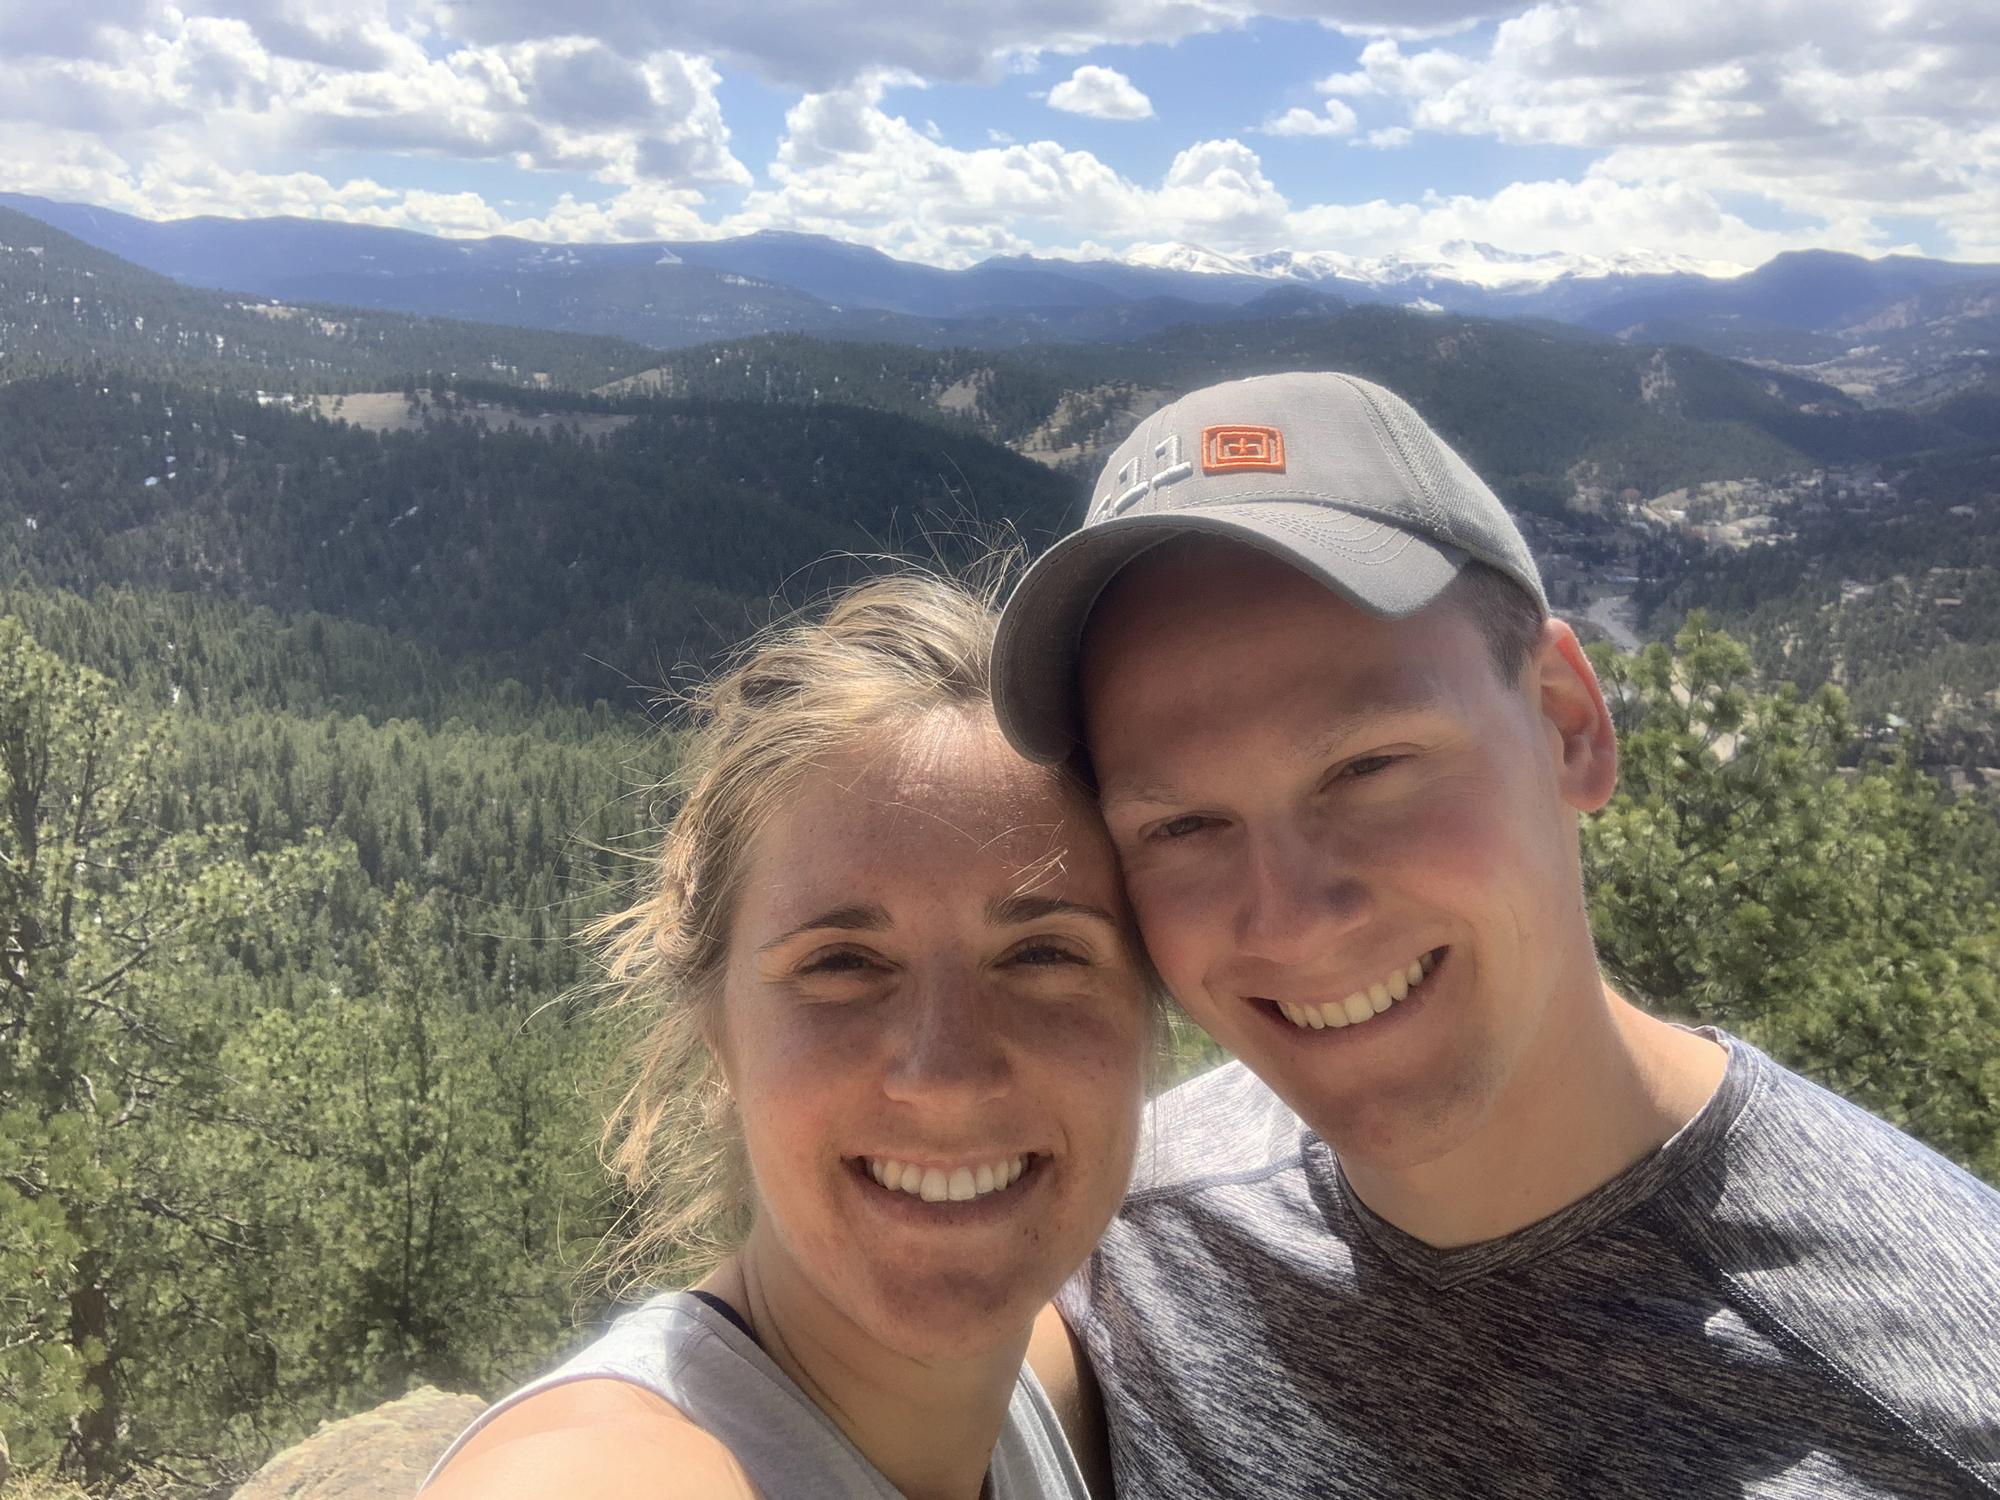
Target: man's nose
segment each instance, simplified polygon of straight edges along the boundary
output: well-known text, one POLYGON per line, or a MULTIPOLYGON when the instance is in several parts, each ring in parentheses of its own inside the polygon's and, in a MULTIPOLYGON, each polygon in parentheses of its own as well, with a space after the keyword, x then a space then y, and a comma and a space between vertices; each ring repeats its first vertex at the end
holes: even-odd
POLYGON ((957 971, 925 976, 905 998, 909 1011, 885 1080, 885 1093, 899 1102, 949 1107, 982 1104, 1005 1092, 1011 1080, 1011 1060, 995 998, 987 994, 975 976, 957 971))
POLYGON ((1371 913, 1373 901, 1366 876, 1336 833, 1329 830, 1289 828, 1261 833, 1250 840, 1237 921, 1237 944, 1243 956, 1291 966, 1322 959, 1329 948, 1363 925, 1371 913))

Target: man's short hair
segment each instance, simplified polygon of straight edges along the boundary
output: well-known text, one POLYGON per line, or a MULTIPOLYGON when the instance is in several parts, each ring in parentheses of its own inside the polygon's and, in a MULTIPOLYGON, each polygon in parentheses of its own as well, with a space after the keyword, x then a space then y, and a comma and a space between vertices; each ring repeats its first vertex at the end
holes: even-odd
POLYGON ((1454 606, 1466 612, 1478 628, 1500 679, 1511 686, 1516 682, 1540 640, 1544 618, 1539 604, 1521 587, 1496 568, 1476 560, 1468 560, 1446 594, 1454 606))

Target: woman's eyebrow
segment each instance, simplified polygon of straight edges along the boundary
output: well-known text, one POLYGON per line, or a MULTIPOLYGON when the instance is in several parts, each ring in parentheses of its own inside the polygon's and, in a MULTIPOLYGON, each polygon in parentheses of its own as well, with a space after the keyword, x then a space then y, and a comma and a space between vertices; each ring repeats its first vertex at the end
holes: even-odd
POLYGON ((1052 916, 1074 916, 1096 921, 1115 928, 1119 925, 1111 913, 1096 905, 1054 897, 1024 893, 997 898, 987 905, 987 919, 990 924, 1008 926, 1030 923, 1052 916))
POLYGON ((816 930, 883 931, 892 925, 887 911, 878 905, 866 904, 850 904, 829 909, 794 926, 761 946, 757 952, 764 953, 783 945, 804 933, 816 930))

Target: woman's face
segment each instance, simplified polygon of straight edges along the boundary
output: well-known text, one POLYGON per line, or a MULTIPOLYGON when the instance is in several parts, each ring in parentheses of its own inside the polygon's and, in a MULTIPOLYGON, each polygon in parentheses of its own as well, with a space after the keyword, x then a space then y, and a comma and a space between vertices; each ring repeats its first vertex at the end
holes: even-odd
POLYGON ((909 733, 816 767, 752 843, 731 935, 716 1039, 742 1122, 757 1199, 750 1251, 762 1274, 798 1281, 883 1345, 915 1357, 944 1357, 1017 1336, 1098 1239, 1126 1188, 1136 1134, 1149 1009, 1110 847, 1094 812, 1050 772, 1017 758, 987 718, 939 713, 909 733))

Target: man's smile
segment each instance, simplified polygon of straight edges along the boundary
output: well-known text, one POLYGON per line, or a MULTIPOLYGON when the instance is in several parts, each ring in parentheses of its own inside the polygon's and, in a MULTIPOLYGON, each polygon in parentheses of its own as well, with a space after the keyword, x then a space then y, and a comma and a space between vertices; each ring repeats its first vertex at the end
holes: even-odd
POLYGON ((1252 997, 1280 1014, 1296 1028, 1316 1031, 1354 1027, 1376 1019, 1424 988, 1429 975, 1448 950, 1441 947, 1426 952, 1391 970, 1379 979, 1336 1000, 1321 1001, 1289 998, 1252 997))

